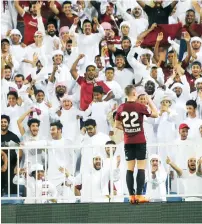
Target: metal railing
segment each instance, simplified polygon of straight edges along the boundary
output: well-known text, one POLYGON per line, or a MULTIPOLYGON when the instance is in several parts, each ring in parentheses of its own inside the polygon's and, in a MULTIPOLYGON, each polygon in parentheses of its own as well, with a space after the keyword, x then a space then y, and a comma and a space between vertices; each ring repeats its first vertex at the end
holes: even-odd
MULTIPOLYGON (((45 201, 49 201, 55 199, 59 202, 78 202, 85 195, 77 196, 74 191, 75 187, 75 181, 78 170, 76 170, 76 164, 78 161, 78 152, 87 148, 86 154, 81 156, 89 159, 89 160, 93 159, 93 155, 99 154, 103 151, 100 156, 103 158, 105 151, 105 145, 101 146, 96 146, 88 145, 90 146, 77 145, 65 147, 62 147, 64 154, 63 156, 63 161, 70 160, 65 156, 68 149, 70 152, 72 164, 70 164, 70 174, 74 180, 71 186, 71 192, 69 189, 68 194, 63 195, 58 193, 58 185, 54 186, 57 191, 57 196, 50 196, 46 191, 46 195, 41 195, 41 189, 37 185, 37 181, 34 182, 35 190, 33 190, 34 195, 22 196, 20 190, 21 185, 20 182, 20 168, 26 168, 26 172, 21 177, 25 180, 24 184, 27 191, 31 180, 30 175, 30 169, 33 164, 42 164, 44 168, 44 183, 48 182, 51 183, 51 179, 48 175, 48 170, 52 165, 48 159, 48 150, 61 150, 61 147, 38 146, 34 146, 8 147, 1 147, 1 150, 8 151, 8 165, 7 174, 8 184, 7 195, 3 195, 1 198, 2 201, 9 200, 23 200, 32 201, 32 203, 45 203, 45 201), (17 178, 17 194, 12 195, 11 188, 12 179, 11 178, 11 165, 10 161, 11 155, 11 150, 15 150, 17 157, 17 170, 16 174, 17 178), (19 156, 19 150, 23 150, 25 158, 24 165, 19 156), (39 149, 43 149, 40 151, 43 155, 43 162, 39 161, 38 153, 39 149), (72 200, 72 195, 74 195, 74 200, 72 200)), ((178 144, 178 145, 170 143, 154 144, 148 144, 147 147, 150 153, 148 159, 154 151, 156 154, 161 155, 163 150, 171 151, 171 148, 176 149, 176 154, 180 146, 192 150, 192 157, 195 156, 196 160, 202 157, 202 141, 200 142, 190 142, 186 144, 178 144)), ((108 188, 108 194, 102 195, 106 202, 112 202, 120 199, 127 198, 129 194, 122 190, 123 194, 114 195, 114 187, 116 180, 114 180, 114 162, 115 158, 113 154, 113 149, 116 145, 107 145, 110 149, 110 155, 108 159, 110 160, 110 165, 107 170, 107 174, 109 175, 109 181, 110 185, 108 188)), ((166 165, 165 161, 160 161, 164 164, 167 175, 167 192, 162 196, 165 197, 174 198, 178 197, 184 198, 193 197, 202 198, 202 193, 196 192, 187 194, 179 192, 179 178, 176 178, 177 182, 177 190, 174 195, 170 193, 170 185, 171 181, 169 173, 170 173, 170 166, 166 165)), ((91 166, 86 160, 81 162, 87 164, 80 164, 81 168, 81 174, 85 169, 86 174, 91 175, 91 183, 88 183, 92 190, 88 202, 95 202, 95 196, 93 191, 97 191, 93 187, 93 174, 94 169, 92 160, 91 166)), ((126 165, 122 145, 121 150, 117 155, 121 155, 121 160, 122 168, 119 168, 119 173, 124 166, 126 172, 126 165)), ((67 181, 65 174, 60 178, 60 182, 59 186, 63 188, 66 187, 67 181)), ((125 179, 120 177, 122 189, 125 184, 125 179)), ((147 172, 151 173, 150 161, 148 161, 147 172)), ((101 172, 104 167, 102 162, 108 158, 102 159, 101 170, 101 172)), ((64 162, 61 167, 68 169, 64 162)), ((55 162, 57 159, 55 156, 55 162)), ((202 182, 202 176, 201 178, 201 184, 202 182)), ((101 195, 97 196, 101 198, 101 195)))

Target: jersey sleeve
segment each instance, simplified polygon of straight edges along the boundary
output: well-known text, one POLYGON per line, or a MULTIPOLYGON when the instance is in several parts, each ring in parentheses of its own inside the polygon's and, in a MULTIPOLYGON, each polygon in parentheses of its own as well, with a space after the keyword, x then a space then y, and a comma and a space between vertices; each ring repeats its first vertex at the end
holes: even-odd
POLYGON ((77 80, 77 83, 80 85, 84 82, 85 78, 81 76, 79 76, 77 80))
POLYGON ((116 115, 115 120, 119 121, 123 120, 121 118, 122 107, 120 106, 117 111, 116 115))

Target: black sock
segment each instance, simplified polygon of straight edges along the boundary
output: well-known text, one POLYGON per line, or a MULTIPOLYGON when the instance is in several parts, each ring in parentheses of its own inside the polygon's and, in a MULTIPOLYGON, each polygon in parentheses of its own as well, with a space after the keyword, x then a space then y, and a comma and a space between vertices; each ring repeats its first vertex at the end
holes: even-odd
POLYGON ((145 170, 143 169, 138 169, 137 178, 136 176, 137 188, 137 195, 141 195, 144 187, 145 181, 145 170))
POLYGON ((134 179, 133 174, 134 172, 130 170, 127 170, 126 178, 127 188, 128 186, 129 195, 135 195, 134 184, 134 179))

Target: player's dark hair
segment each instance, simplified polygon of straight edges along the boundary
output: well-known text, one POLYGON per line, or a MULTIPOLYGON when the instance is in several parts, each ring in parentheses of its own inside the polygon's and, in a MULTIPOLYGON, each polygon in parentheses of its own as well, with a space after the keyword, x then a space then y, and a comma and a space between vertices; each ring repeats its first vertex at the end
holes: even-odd
POLYGON ((134 91, 135 87, 133 85, 129 85, 125 87, 125 92, 126 96, 129 96, 131 93, 133 89, 134 91))
POLYGON ((62 130, 63 126, 61 122, 59 121, 54 121, 56 122, 52 122, 50 125, 50 127, 54 126, 58 127, 56 128, 62 130))
POLYGON ((95 120, 93 119, 89 119, 85 121, 84 126, 86 127, 92 125, 90 126, 96 127, 96 125, 97 125, 95 120))
POLYGON ((40 125, 40 120, 36 119, 37 118, 33 118, 29 120, 28 120, 27 124, 29 128, 33 123, 37 123, 39 127, 40 125))
POLYGON ((186 106, 192 106, 195 110, 197 108, 197 104, 195 100, 189 100, 186 102, 186 106))
POLYGON ((7 95, 7 99, 9 95, 10 97, 10 95, 15 97, 17 101, 18 97, 18 93, 14 91, 10 91, 7 95))
POLYGON ((9 125, 10 123, 10 117, 6 115, 1 115, 1 120, 4 119, 6 119, 9 125))
POLYGON ((17 76, 17 78, 22 78, 23 82, 25 78, 24 79, 24 75, 20 74, 16 74, 18 75, 15 75, 14 80, 17 76))

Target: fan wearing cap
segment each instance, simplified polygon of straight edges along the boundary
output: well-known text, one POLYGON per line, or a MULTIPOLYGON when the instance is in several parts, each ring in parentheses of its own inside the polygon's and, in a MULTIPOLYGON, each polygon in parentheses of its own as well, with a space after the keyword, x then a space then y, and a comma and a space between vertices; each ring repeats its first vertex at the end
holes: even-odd
POLYGON ((95 57, 95 56, 99 54, 99 44, 102 39, 105 35, 105 32, 103 28, 99 23, 97 17, 93 18, 94 23, 97 25, 98 29, 98 33, 92 33, 92 25, 91 21, 87 20, 87 19, 83 21, 82 28, 82 33, 78 34, 76 32, 77 25, 79 21, 79 19, 77 18, 75 18, 74 23, 71 27, 70 32, 70 34, 75 36, 78 46, 79 54, 84 54, 85 56, 84 61, 85 59, 84 65, 83 63, 81 72, 84 72, 86 68, 89 64, 90 62, 94 61, 95 57))
POLYGON ((96 67, 93 62, 93 64, 89 64, 86 68, 86 70, 85 77, 79 76, 78 72, 77 71, 77 66, 79 62, 85 55, 81 54, 82 55, 79 55, 77 59, 74 63, 70 71, 72 75, 73 79, 75 79, 80 86, 81 86, 80 97, 80 110, 85 111, 93 100, 93 87, 96 86, 100 86, 103 88, 104 94, 106 94, 107 95, 104 100, 105 101, 109 101, 109 100, 114 98, 114 94, 113 93, 107 86, 104 82, 95 80, 96 71, 96 67))
MULTIPOLYGON (((17 1, 14 1, 14 5, 17 11, 22 18, 23 16, 24 24, 24 43, 27 45, 31 44, 34 42, 33 37, 35 33, 38 29, 37 14, 37 12, 41 10, 41 5, 43 5, 39 2, 34 1, 30 1, 29 12, 30 13, 26 12, 25 11, 21 6, 20 7, 19 0, 15 0, 17 1)), ((44 24, 46 22, 44 18, 43 20, 44 24)))
POLYGON ((195 100, 189 100, 186 102, 187 118, 182 122, 185 123, 190 127, 189 134, 189 138, 192 140, 198 140, 196 139, 200 138, 199 132, 198 132, 201 121, 200 117, 197 113, 197 104, 195 100))
POLYGON ((170 155, 173 161, 181 167, 186 169, 187 166, 186 161, 187 156, 189 155, 192 150, 193 153, 194 149, 194 146, 191 147, 189 144, 191 143, 189 135, 190 131, 190 127, 185 123, 180 123, 178 131, 178 136, 176 140, 174 142, 174 146, 171 147, 172 153, 170 153, 170 155))
POLYGON ((26 189, 26 196, 29 197, 37 197, 37 199, 26 199, 24 203, 26 204, 35 203, 39 204, 42 203, 46 203, 57 202, 56 198, 57 196, 57 190, 53 184, 48 180, 47 179, 43 166, 41 164, 37 163, 38 164, 33 164, 28 172, 30 173, 28 177, 26 169, 20 169, 19 173, 19 177, 17 173, 13 179, 13 183, 16 184, 25 185, 26 189), (54 199, 45 199, 49 197, 54 199))
POLYGON ((117 8, 121 14, 122 18, 128 23, 129 23, 130 27, 130 35, 133 37, 130 39, 137 39, 138 35, 147 30, 148 26, 148 20, 142 17, 143 12, 141 6, 140 8, 137 4, 132 11, 131 15, 127 13, 124 9, 123 5, 121 5, 121 3, 117 1, 116 5, 117 7, 117 8))

